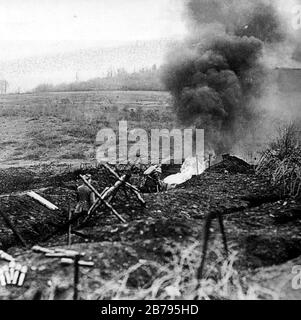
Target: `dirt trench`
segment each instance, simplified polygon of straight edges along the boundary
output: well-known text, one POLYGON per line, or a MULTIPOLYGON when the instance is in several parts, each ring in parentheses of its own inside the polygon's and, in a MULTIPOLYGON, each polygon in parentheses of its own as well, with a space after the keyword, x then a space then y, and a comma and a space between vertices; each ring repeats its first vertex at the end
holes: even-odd
MULTIPOLYGON (((112 268, 119 271, 142 259, 164 262, 169 258, 165 249, 166 245, 179 244, 202 240, 202 230, 205 216, 211 211, 217 211, 223 214, 228 240, 234 250, 238 251, 237 267, 241 272, 275 266, 280 266, 289 261, 301 256, 301 227, 300 202, 294 199, 280 199, 267 181, 256 176, 252 173, 244 174, 235 174, 207 172, 193 179, 177 189, 161 193, 144 195, 147 204, 144 208, 134 199, 128 199, 122 194, 116 198, 115 206, 118 211, 127 221, 126 225, 122 224, 106 210, 102 211, 84 228, 78 231, 80 235, 73 235, 74 246, 81 245, 100 249, 105 242, 111 253, 107 264, 102 267, 102 274, 109 276, 112 268), (111 250, 120 246, 132 251, 132 258, 120 258, 120 251, 111 250)), ((55 226, 65 222, 67 218, 66 211, 51 212, 24 195, 0 197, 1 206, 10 216, 29 246, 38 243, 44 246, 66 246, 66 233, 62 232, 43 243, 43 237, 54 230, 55 226)), ((75 191, 78 180, 78 172, 45 179, 36 175, 37 182, 28 185, 32 187, 48 186, 41 191, 41 195, 60 207, 67 210, 69 202, 75 203, 75 191)), ((3 248, 13 254, 26 256, 29 261, 32 253, 23 249, 10 231, 1 223, 0 238, 3 248)), ((112 181, 110 177, 91 170, 93 177, 99 177, 96 182, 99 190, 112 181)), ((212 240, 220 240, 218 226, 215 222, 212 227, 212 240)), ((21 187, 21 192, 26 188, 21 187)))

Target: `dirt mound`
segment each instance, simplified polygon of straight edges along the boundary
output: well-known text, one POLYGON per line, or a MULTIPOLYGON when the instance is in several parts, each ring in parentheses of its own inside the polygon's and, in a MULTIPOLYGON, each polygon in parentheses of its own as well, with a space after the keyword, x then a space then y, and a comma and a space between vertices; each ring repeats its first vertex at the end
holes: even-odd
MULTIPOLYGON (((21 195, 2 197, 0 199, 1 211, 8 216, 13 224, 25 240, 27 244, 34 243, 42 238, 47 234, 55 229, 55 225, 58 225, 64 222, 68 219, 67 214, 63 209, 67 210, 69 200, 70 201, 75 201, 75 194, 65 189, 53 188, 39 193, 39 194, 59 207, 62 210, 53 211, 46 208, 25 194, 21 195)), ((7 248, 13 245, 20 245, 18 241, 0 216, 0 242, 3 248, 7 248)))
POLYGON ((56 167, 46 166, 34 166, 26 168, 17 167, 0 170, 0 195, 13 193, 14 192, 19 192, 43 188, 54 187, 67 187, 76 190, 76 186, 81 182, 79 176, 87 173, 91 174, 96 185, 102 188, 114 182, 114 178, 103 168, 74 169, 66 168, 57 169, 56 167))
POLYGON ((252 261, 252 267, 260 267, 283 264, 288 261, 296 258, 301 255, 301 245, 300 238, 290 238, 285 235, 281 236, 277 235, 260 235, 252 234, 247 236, 245 240, 245 253, 248 261, 252 261))
POLYGON ((225 155, 223 155, 223 161, 219 163, 212 166, 207 170, 211 172, 222 173, 226 173, 235 174, 242 173, 240 174, 248 173, 252 172, 253 168, 253 166, 235 156, 225 155))
POLYGON ((36 182, 36 178, 34 173, 30 170, 22 168, 11 168, 4 170, 0 170, 0 193, 6 193, 13 192, 19 190, 25 190, 27 189, 36 182))

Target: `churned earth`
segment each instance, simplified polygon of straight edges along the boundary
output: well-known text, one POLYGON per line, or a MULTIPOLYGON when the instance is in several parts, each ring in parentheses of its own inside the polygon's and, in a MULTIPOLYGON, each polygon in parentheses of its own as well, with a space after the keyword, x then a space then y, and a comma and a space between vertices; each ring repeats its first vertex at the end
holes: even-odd
MULTIPOLYGON (((276 292, 277 299, 301 299, 301 290, 292 289, 293 267, 301 264, 301 200, 280 198, 277 192, 266 179, 257 176, 252 168, 230 164, 225 161, 193 178, 176 189, 161 193, 143 195, 147 205, 143 208, 133 195, 120 192, 113 202, 114 206, 126 221, 125 225, 107 210, 102 208, 90 221, 83 225, 79 223, 74 225, 77 235, 73 235, 71 248, 86 252, 87 259, 91 259, 96 263, 93 268, 82 268, 80 294, 81 299, 95 299, 104 298, 101 294, 104 281, 109 281, 141 261, 149 261, 163 265, 170 261, 170 247, 190 245, 199 241, 202 242, 204 218, 208 213, 213 211, 223 215, 226 233, 231 250, 237 252, 235 267, 242 279, 276 292)), ((76 187, 80 183, 79 174, 88 172, 92 174, 95 187, 101 191, 108 185, 112 185, 116 180, 103 168, 45 167, 15 168, 0 170, 0 193, 1 211, 7 214, 26 242, 27 248, 23 247, 7 227, 0 216, 0 239, 2 249, 13 255, 20 263, 28 265, 29 269, 24 286, 20 288, 10 287, 0 287, 0 299, 72 299, 72 266, 65 267, 61 266, 58 259, 47 259, 42 254, 34 253, 30 248, 36 244, 51 248, 66 247, 67 241, 66 229, 50 237, 58 227, 68 220, 68 207, 75 207, 76 187), (28 190, 34 190, 60 208, 57 212, 49 210, 25 195, 28 190)), ((135 288, 143 288, 152 281, 151 268, 128 279, 129 285, 135 288)), ((221 242, 218 225, 214 222, 211 229, 212 235, 209 247, 221 242)), ((132 177, 132 183, 139 184, 139 173, 132 177)))

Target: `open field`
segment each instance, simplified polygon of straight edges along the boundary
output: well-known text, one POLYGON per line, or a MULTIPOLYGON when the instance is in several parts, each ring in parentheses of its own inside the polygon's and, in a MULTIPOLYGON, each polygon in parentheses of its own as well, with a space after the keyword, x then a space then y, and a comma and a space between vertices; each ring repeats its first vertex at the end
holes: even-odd
MULTIPOLYGON (((142 128, 146 130, 162 128, 171 129, 175 127, 179 128, 172 105, 172 99, 168 92, 144 91, 101 91, 99 92, 69 92, 11 95, 0 95, 0 117, 1 121, 0 130, 0 167, 21 166, 42 163, 75 163, 95 160, 95 141, 97 132, 101 129, 107 127, 117 130, 119 120, 127 120, 129 129, 136 128, 142 128)), ((253 157, 257 152, 262 150, 264 145, 273 137, 265 133, 266 125, 263 123, 246 139, 238 143, 233 152, 249 162, 253 161, 253 157)), ((295 94, 292 100, 285 94, 279 95, 273 99, 281 101, 281 105, 287 105, 286 109, 282 110, 281 117, 282 121, 291 121, 290 114, 300 114, 294 111, 300 107, 296 101, 301 101, 301 94, 299 99, 295 94)), ((272 126, 277 127, 278 123, 276 122, 272 126)), ((300 122, 300 118, 293 118, 300 122)))
POLYGON ((119 120, 127 120, 130 128, 138 127, 148 130, 152 128, 171 128, 175 122, 175 117, 170 109, 171 99, 168 93, 162 92, 111 92, 81 92, 13 95, 0 95, 0 117, 1 121, 0 130, 0 165, 22 165, 40 162, 68 162, 93 160, 95 156, 95 140, 97 132, 104 127, 117 128, 119 120))

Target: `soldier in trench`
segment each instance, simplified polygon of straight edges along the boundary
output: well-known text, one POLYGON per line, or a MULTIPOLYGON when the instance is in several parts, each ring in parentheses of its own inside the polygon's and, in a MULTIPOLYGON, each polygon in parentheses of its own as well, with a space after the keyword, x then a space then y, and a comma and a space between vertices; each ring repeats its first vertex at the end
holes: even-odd
POLYGON ((167 187, 167 186, 161 179, 162 174, 162 170, 161 165, 154 165, 147 169, 144 173, 145 179, 144 184, 141 189, 143 193, 144 192, 151 193, 166 191, 167 187))
MULTIPOLYGON (((90 190, 90 188, 83 183, 77 188, 77 204, 75 210, 75 214, 80 214, 87 215, 89 210, 96 200, 95 201, 95 196, 94 192, 90 190)), ((87 174, 83 177, 91 184, 92 182, 92 178, 90 174, 87 174)))

